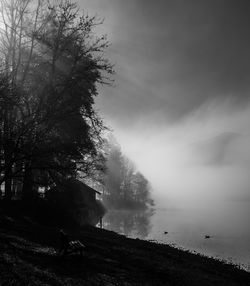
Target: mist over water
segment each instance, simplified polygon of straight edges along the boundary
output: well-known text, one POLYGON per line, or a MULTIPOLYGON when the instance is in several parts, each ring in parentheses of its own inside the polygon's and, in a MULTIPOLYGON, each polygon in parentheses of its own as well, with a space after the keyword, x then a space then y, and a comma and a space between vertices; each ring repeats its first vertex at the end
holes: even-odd
MULTIPOLYGON (((94 2, 85 0, 93 10, 102 12, 107 19, 106 32, 110 34, 113 45, 110 51, 116 64, 117 75, 115 79, 115 89, 103 89, 103 97, 97 98, 97 105, 120 143, 125 154, 136 163, 137 167, 151 183, 153 188, 153 197, 156 203, 157 212, 148 219, 153 234, 162 233, 164 227, 176 229, 171 241, 192 248, 192 241, 197 248, 224 250, 223 257, 229 257, 231 249, 245 249, 245 254, 236 257, 250 256, 247 246, 249 239, 249 228, 248 224, 250 195, 250 141, 249 68, 247 64, 249 57, 249 13, 250 7, 247 1, 239 4, 234 1, 195 1, 191 4, 187 1, 161 1, 156 5, 151 1, 132 1, 133 5, 125 1, 107 1, 110 5, 100 0, 94 2), (212 240, 203 240, 204 233, 215 235, 212 240), (199 246, 194 242, 201 241, 207 247, 199 246)), ((119 219, 115 224, 119 226, 119 219)))
POLYGON ((153 197, 156 203, 156 214, 151 218, 152 230, 147 238, 162 240, 209 255, 227 258, 233 257, 234 262, 249 263, 250 251, 248 246, 250 239, 250 229, 248 221, 250 213, 250 134, 248 125, 250 121, 250 105, 234 108, 232 102, 210 101, 177 122, 169 124, 159 116, 155 115, 149 119, 141 118, 131 127, 127 129, 120 127, 115 129, 115 133, 121 143, 123 151, 134 161, 142 172, 150 181, 153 187, 153 197), (168 238, 162 236, 165 227, 169 233, 168 238), (203 240, 206 234, 213 236, 212 240, 203 240), (170 210, 181 210, 175 213, 170 210), (158 210, 165 209, 165 213, 158 210))
POLYGON ((152 219, 152 230, 148 238, 157 240, 165 243, 169 243, 179 247, 221 259, 241 265, 246 269, 250 270, 250 247, 249 243, 250 239, 250 231, 248 225, 247 219, 241 219, 244 217, 249 216, 249 211, 250 203, 239 202, 227 202, 216 211, 218 212, 212 212, 208 209, 191 209, 167 210, 161 209, 156 211, 155 215, 152 219), (167 230, 167 234, 163 233, 167 230))
POLYGON ((208 209, 203 208, 199 209, 186 208, 180 209, 168 209, 160 208, 153 211, 111 211, 106 214, 104 218, 104 227, 133 238, 138 238, 172 245, 175 247, 181 248, 236 264, 250 272, 250 247, 249 243, 250 239, 249 221, 245 218, 249 217, 249 202, 227 202, 216 211, 218 212, 212 212, 208 209))
POLYGON ((115 133, 121 143, 123 151, 132 159, 151 182, 153 186, 155 199, 159 201, 160 207, 165 207, 172 202, 176 206, 183 203, 194 207, 211 202, 211 209, 215 202, 229 200, 250 200, 250 180, 249 176, 250 166, 250 136, 248 124, 250 120, 250 106, 233 110, 231 103, 214 101, 208 102, 187 117, 173 124, 167 124, 159 118, 151 118, 152 121, 144 119, 138 120, 135 125, 127 129, 121 128, 115 129, 115 133))

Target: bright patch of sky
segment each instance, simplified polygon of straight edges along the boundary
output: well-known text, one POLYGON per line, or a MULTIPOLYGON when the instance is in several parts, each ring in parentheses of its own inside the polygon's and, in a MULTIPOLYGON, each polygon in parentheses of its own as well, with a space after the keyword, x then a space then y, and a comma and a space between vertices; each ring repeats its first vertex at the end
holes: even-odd
POLYGON ((107 33, 112 45, 107 52, 107 56, 115 65, 116 74, 114 87, 100 87, 100 94, 96 102, 97 107, 106 122, 114 131, 123 149, 136 163, 140 169, 151 181, 157 198, 176 201, 184 200, 199 204, 201 200, 213 199, 250 200, 250 182, 249 178, 250 162, 249 154, 250 138, 249 126, 250 118, 249 94, 250 62, 250 1, 213 0, 209 1, 201 0, 160 0, 156 1, 140 0, 79 0, 79 4, 92 15, 96 13, 106 20, 98 31, 102 33, 107 33))

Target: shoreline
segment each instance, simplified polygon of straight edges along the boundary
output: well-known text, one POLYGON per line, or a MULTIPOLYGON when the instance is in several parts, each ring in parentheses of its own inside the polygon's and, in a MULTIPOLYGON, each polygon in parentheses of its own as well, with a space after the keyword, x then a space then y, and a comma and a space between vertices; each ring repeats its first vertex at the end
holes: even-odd
POLYGON ((92 227, 84 227, 80 229, 65 229, 71 239, 78 239, 87 247, 83 259, 74 254, 63 258, 56 255, 55 251, 58 247, 58 228, 41 225, 28 219, 14 219, 10 217, 1 216, 0 227, 0 246, 2 251, 0 258, 0 285, 24 285, 32 277, 33 285, 154 285, 234 285, 250 285, 250 273, 235 266, 221 261, 195 254, 164 244, 129 238, 111 231, 92 227), (14 246, 15 254, 8 244, 14 246), (10 281, 16 282, 11 284, 10 281))
POLYGON ((250 262, 248 252, 250 246, 246 244, 247 238, 246 234, 241 240, 241 238, 236 240, 234 234, 230 232, 225 234, 218 229, 206 227, 206 221, 202 221, 203 223, 201 229, 201 223, 188 225, 190 224, 190 220, 185 221, 185 214, 190 215, 190 210, 184 209, 178 209, 182 211, 180 215, 178 215, 179 221, 172 220, 172 210, 166 209, 158 209, 154 210, 154 216, 140 215, 140 211, 134 211, 135 215, 130 215, 128 210, 111 210, 111 215, 108 217, 107 222, 103 218, 105 228, 125 235, 130 238, 138 238, 143 240, 172 246, 172 247, 218 260, 224 262, 235 265, 246 271, 250 272, 250 262), (186 229, 190 227, 187 232, 183 232, 182 229, 186 229), (166 217, 168 218, 167 223, 162 219, 166 217), (141 226, 138 222, 141 222, 146 225, 141 226), (137 218, 143 216, 144 220, 137 218), (120 219, 115 218, 120 216, 120 219))
POLYGON ((218 257, 211 255, 207 255, 203 253, 196 250, 189 249, 184 247, 178 246, 174 243, 169 243, 171 244, 166 243, 163 241, 159 241, 156 239, 147 239, 137 238, 127 235, 111 230, 103 228, 103 229, 107 231, 114 232, 114 233, 125 237, 126 238, 135 240, 139 240, 147 242, 158 245, 166 246, 185 252, 195 255, 210 259, 226 264, 231 265, 239 269, 248 272, 250 275, 250 266, 247 266, 247 264, 234 262, 235 261, 231 260, 222 257, 218 257))
MULTIPOLYGON (((167 245, 173 248, 196 255, 207 258, 211 259, 227 264, 232 265, 242 270, 247 272, 250 273, 250 265, 245 264, 245 263, 233 261, 233 260, 228 258, 228 259, 218 256, 208 255, 204 253, 200 252, 196 250, 189 249, 184 247, 178 246, 175 244, 170 244, 154 240, 148 239, 150 240, 144 240, 147 241, 158 244, 167 245)), ((132 239, 136 239, 131 237, 130 237, 132 239)), ((140 239, 143 240, 145 239, 140 239)))

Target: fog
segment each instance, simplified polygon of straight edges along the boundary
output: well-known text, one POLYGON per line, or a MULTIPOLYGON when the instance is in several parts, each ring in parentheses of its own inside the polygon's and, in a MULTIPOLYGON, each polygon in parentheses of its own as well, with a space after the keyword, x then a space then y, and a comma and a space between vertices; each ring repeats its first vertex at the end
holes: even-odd
POLYGON ((208 204, 208 199, 213 205, 228 201, 250 200, 250 179, 249 175, 250 163, 250 137, 248 124, 250 120, 250 105, 242 106, 235 109, 232 101, 208 101, 199 108, 175 123, 167 124, 160 115, 154 114, 139 118, 135 124, 126 129, 113 122, 114 132, 122 146, 123 151, 136 163, 138 167, 151 182, 153 187, 153 195, 159 207, 179 207, 183 205, 197 207, 208 204))
POLYGON ((107 34, 112 44, 109 49, 108 54, 115 65, 114 86, 100 88, 100 96, 96 100, 96 106, 105 122, 113 131, 125 154, 136 163, 137 167, 152 184, 153 196, 157 209, 150 221, 152 228, 149 232, 149 237, 168 243, 173 242, 181 246, 215 256, 222 253, 248 263, 249 243, 250 232, 248 218, 250 214, 250 151, 250 133, 249 129, 250 117, 249 60, 250 56, 249 49, 250 5, 248 1, 237 2, 228 0, 218 1, 176 1, 160 0, 156 3, 151 1, 93 0, 81 0, 82 7, 87 7, 91 13, 98 13, 106 19, 101 31, 107 34), (204 246, 204 235, 208 232, 213 238, 204 246), (162 233, 165 228, 168 232, 167 236, 162 233))
POLYGON ((135 162, 140 170, 151 182, 154 190, 153 195, 158 205, 164 207, 172 205, 176 207, 184 204, 196 207, 206 205, 209 199, 214 204, 229 201, 241 201, 250 200, 250 181, 249 177, 250 157, 249 147, 250 139, 249 127, 250 117, 249 92, 249 65, 246 64, 249 58, 249 18, 250 4, 245 2, 238 5, 233 1, 209 1, 205 3, 198 1, 187 2, 159 1, 156 6, 152 1, 107 1, 97 0, 93 1, 86 0, 78 2, 91 13, 99 13, 105 20, 101 32, 107 33, 112 44, 108 53, 115 65, 114 87, 101 89, 101 95, 96 102, 105 123, 113 130, 125 153, 135 162))

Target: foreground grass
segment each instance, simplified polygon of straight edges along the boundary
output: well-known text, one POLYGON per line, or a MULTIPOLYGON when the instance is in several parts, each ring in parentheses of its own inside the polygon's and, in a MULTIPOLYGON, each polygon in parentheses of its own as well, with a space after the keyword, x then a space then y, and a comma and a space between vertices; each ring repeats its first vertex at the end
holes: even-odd
POLYGON ((56 253, 59 242, 58 228, 48 227, 37 224, 27 218, 17 219, 3 214, 0 219, 0 285, 11 285, 15 286, 24 285, 104 285, 168 285, 250 285, 250 273, 240 270, 235 266, 173 248, 166 245, 161 245, 136 239, 130 239, 112 232, 91 227, 87 227, 80 230, 72 229, 66 229, 72 239, 80 239, 86 246, 86 251, 83 258, 73 255, 61 259, 56 253))

